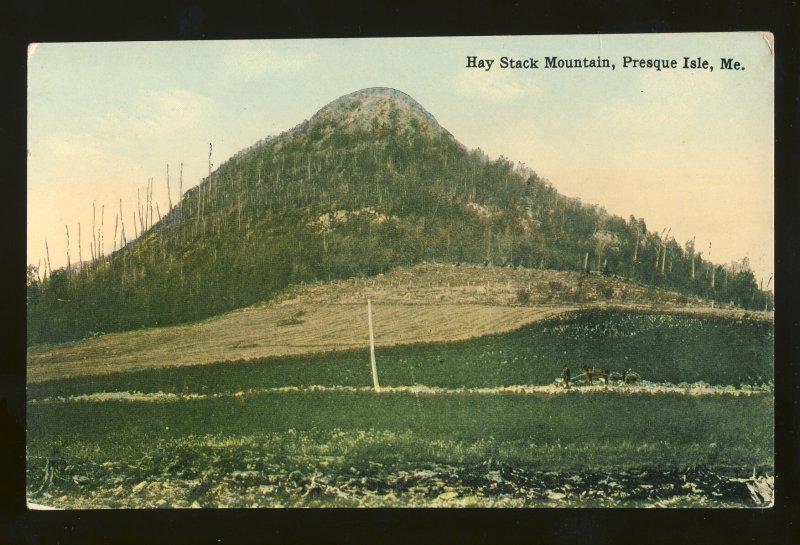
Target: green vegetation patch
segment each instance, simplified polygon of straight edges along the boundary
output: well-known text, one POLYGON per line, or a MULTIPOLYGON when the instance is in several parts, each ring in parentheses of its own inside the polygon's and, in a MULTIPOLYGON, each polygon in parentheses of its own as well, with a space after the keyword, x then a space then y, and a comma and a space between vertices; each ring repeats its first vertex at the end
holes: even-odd
MULTIPOLYGON (((273 393, 249 397, 163 403, 114 402, 31 405, 28 414, 28 484, 31 497, 70 506, 151 506, 163 504, 190 506, 338 505, 427 505, 441 497, 450 501, 467 498, 482 505, 533 505, 564 497, 601 506, 627 497, 649 504, 678 494, 688 506, 716 499, 681 479, 685 472, 711 473, 706 488, 722 495, 718 475, 772 474, 772 396, 745 398, 635 395, 571 394, 545 399, 533 396, 414 396, 394 394, 317 393, 273 393), (55 482, 42 488, 48 465, 57 470, 55 482), (585 485, 598 498, 577 497, 577 489, 585 485)), ((747 488, 739 483, 733 503, 748 504, 747 488)), ((727 492, 715 500, 733 501, 727 492)))
MULTIPOLYGON (((774 324, 765 321, 664 313, 615 310, 590 310, 566 314, 507 333, 458 342, 376 348, 381 385, 392 386, 421 384, 442 387, 489 387, 519 384, 550 384, 567 365, 575 377, 582 366, 597 366, 620 372, 630 368, 639 373, 644 380, 677 384, 703 381, 713 385, 758 385, 771 382, 773 376, 774 324)), ((250 388, 319 385, 369 386, 371 379, 367 347, 362 350, 352 350, 313 356, 297 356, 183 367, 171 367, 135 372, 50 381, 28 385, 30 399, 108 391, 121 391, 193 393, 234 392, 250 388)))

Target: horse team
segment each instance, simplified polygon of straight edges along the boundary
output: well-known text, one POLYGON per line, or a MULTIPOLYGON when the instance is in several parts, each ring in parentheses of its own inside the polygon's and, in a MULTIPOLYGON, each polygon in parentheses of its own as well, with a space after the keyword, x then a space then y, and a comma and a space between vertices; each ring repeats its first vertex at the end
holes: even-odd
MULTIPOLYGON (((616 372, 610 372, 605 369, 597 367, 589 367, 585 366, 581 368, 581 376, 585 376, 588 380, 590 384, 594 384, 595 379, 599 379, 603 384, 608 385, 611 381, 615 384, 623 383, 628 384, 636 384, 642 380, 639 374, 629 369, 621 374, 616 372)), ((565 367, 562 372, 561 379, 563 386, 568 389, 570 388, 571 374, 569 368, 565 367)))

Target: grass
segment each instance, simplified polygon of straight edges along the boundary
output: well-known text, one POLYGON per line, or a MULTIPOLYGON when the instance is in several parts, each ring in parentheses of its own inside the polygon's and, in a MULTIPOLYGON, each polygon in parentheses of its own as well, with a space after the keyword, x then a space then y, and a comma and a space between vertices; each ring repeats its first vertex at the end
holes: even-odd
MULTIPOLYGON (((750 505, 750 492, 737 479, 754 471, 773 473, 773 396, 767 393, 743 397, 631 393, 624 395, 568 392, 562 395, 417 395, 383 392, 310 391, 261 393, 165 402, 112 401, 31 403, 28 407, 28 490, 37 501, 71 507, 314 505, 438 505, 439 497, 485 505, 537 505, 557 497, 571 505, 616 505, 628 496, 627 505, 645 505, 674 500, 681 505, 750 505), (61 460, 58 483, 36 494, 48 461, 61 460), (685 482, 686 470, 705 479, 700 485, 685 482), (733 481, 717 481, 721 474, 730 474, 733 481), (578 495, 577 475, 586 490, 578 495)), ((566 364, 576 373, 582 364, 622 370, 632 367, 647 381, 676 383, 701 381, 721 385, 762 384, 772 378, 772 324, 759 320, 653 312, 594 309, 562 315, 506 333, 458 342, 377 348, 381 382, 385 386, 421 384, 451 388, 551 383, 566 364)), ((368 350, 351 350, 315 356, 296 356, 71 378, 28 384, 28 399, 117 391, 213 393, 292 385, 370 385, 368 350)))
MULTIPOLYGON (((761 384, 771 381, 773 370, 773 328, 771 323, 753 320, 674 314, 612 310, 590 310, 563 315, 507 333, 458 342, 377 348, 381 385, 406 385, 421 384, 444 387, 477 387, 522 384, 550 384, 569 365, 575 377, 582 365, 603 367, 621 372, 631 367, 645 379, 653 382, 688 383, 703 381, 715 385, 761 384)), ((238 391, 246 388, 320 384, 329 385, 368 386, 371 380, 367 349, 336 352, 314 356, 296 356, 186 367, 168 367, 135 372, 73 378, 28 384, 29 399, 106 391, 175 392, 215 392, 238 391)))
POLYGON ((707 492, 694 488, 692 473, 710 473, 714 484, 724 475, 739 477, 772 472, 772 400, 768 395, 753 398, 582 394, 565 395, 547 399, 530 396, 416 397, 392 394, 314 393, 298 394, 263 394, 239 400, 231 398, 171 403, 83 403, 29 407, 28 464, 29 493, 37 501, 68 507, 238 506, 481 505, 553 505, 552 492, 572 486, 573 493, 554 505, 649 505, 668 498, 686 505, 750 505, 747 489, 710 485, 707 492), (57 483, 39 496, 35 491, 56 445, 62 469, 57 483))
MULTIPOLYGON (((64 457, 99 463, 109 460, 131 461, 202 436, 240 443, 274 441, 273 445, 260 451, 265 459, 277 456, 302 457, 311 464, 323 456, 340 457, 343 464, 366 466, 371 462, 395 464, 446 463, 471 464, 484 462, 493 455, 509 465, 534 465, 541 470, 598 470, 616 468, 709 465, 724 467, 746 467, 771 465, 772 405, 763 398, 702 398, 674 395, 661 396, 655 401, 649 396, 566 395, 544 400, 533 396, 418 397, 399 395, 309 393, 305 394, 263 394, 242 400, 222 399, 168 403, 96 403, 30 406, 29 410, 28 445, 30 456, 46 456, 51 444, 62 444, 64 457)), ((194 465, 202 468, 202 455, 198 453, 194 465)))

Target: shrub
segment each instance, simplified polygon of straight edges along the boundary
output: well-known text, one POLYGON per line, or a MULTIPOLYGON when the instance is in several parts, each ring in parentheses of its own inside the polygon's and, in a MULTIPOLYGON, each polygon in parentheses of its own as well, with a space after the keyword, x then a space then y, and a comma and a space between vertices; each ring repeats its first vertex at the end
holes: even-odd
POLYGON ((518 303, 522 304, 526 304, 530 302, 531 294, 529 290, 522 288, 517 291, 516 298, 518 303))

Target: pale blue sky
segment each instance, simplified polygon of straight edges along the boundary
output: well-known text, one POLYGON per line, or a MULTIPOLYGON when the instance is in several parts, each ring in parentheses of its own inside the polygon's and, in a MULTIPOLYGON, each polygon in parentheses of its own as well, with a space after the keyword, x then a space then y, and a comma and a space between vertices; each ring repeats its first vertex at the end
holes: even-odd
POLYGON ((73 261, 77 260, 76 223, 82 222, 84 256, 86 260, 93 201, 105 206, 106 252, 111 250, 115 215, 121 197, 127 224, 131 222, 137 191, 153 176, 156 198, 163 213, 167 206, 165 174, 169 162, 173 203, 177 200, 179 162, 184 162, 184 190, 196 184, 207 170, 208 142, 213 142, 215 165, 264 137, 293 127, 339 96, 365 87, 390 86, 410 94, 464 145, 527 164, 564 194, 605 206, 611 213, 644 217, 651 229, 670 228, 681 244, 694 235, 704 252, 713 241, 711 260, 724 263, 747 255, 758 276, 767 280, 773 269, 773 62, 770 39, 758 33, 723 34, 436 38, 207 42, 138 42, 35 45, 29 50, 28 133, 28 261, 35 264, 44 257, 44 242, 47 238, 53 268, 66 264, 65 223, 70 225, 73 261), (465 68, 468 54, 485 58, 606 57, 616 64, 616 70, 500 70, 498 61, 489 72, 465 68), (704 57, 716 68, 710 71, 622 69, 622 57, 663 58, 704 57), (719 71, 720 57, 737 58, 745 67, 745 71, 719 71))

